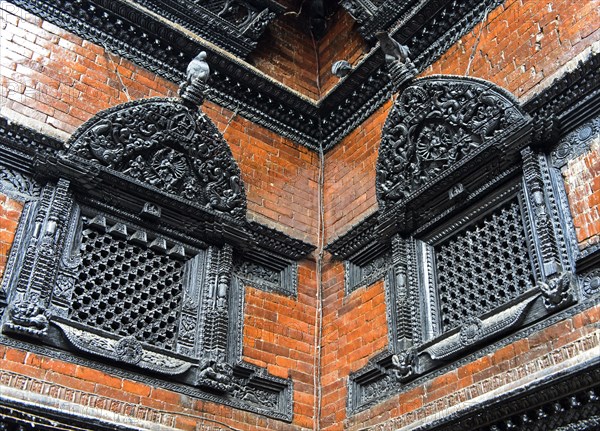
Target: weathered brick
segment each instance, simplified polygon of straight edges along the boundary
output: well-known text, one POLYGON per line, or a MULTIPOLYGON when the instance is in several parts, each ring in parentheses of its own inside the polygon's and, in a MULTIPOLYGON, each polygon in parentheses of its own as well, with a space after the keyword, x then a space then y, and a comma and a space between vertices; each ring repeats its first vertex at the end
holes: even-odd
POLYGON ((122 379, 120 378, 114 377, 107 374, 98 370, 82 366, 77 366, 75 377, 88 381, 101 384, 107 386, 115 388, 121 388, 122 384, 122 379))

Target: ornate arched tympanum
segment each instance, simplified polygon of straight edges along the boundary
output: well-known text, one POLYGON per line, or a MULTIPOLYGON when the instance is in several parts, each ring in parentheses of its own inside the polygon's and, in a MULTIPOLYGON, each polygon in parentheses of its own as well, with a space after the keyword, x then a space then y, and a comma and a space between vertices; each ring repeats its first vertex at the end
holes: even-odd
POLYGON ((415 81, 399 94, 384 125, 377 166, 377 196, 380 207, 385 208, 401 200, 410 198, 413 193, 430 187, 444 175, 461 167, 470 165, 469 160, 493 147, 500 156, 504 147, 510 146, 515 140, 521 137, 522 131, 530 120, 512 95, 490 82, 471 78, 444 76, 432 76, 415 81))
POLYGON ((73 156, 95 163, 170 195, 187 200, 200 207, 241 220, 245 220, 246 200, 240 172, 229 148, 217 128, 202 112, 179 99, 154 98, 128 103, 107 110, 97 115, 80 127, 70 140, 66 158, 73 156))

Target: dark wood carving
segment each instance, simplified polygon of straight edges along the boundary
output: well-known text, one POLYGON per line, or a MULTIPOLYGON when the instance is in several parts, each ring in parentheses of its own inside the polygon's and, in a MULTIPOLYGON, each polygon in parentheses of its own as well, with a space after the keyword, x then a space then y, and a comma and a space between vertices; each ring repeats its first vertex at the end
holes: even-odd
MULTIPOLYGON (((57 0, 53 2, 35 2, 12 0, 16 4, 86 39, 102 45, 143 67, 178 83, 184 79, 186 66, 198 51, 207 48, 161 20, 159 11, 169 20, 185 26, 222 47, 233 41, 226 49, 234 56, 225 55, 219 50, 212 50, 208 53, 213 65, 210 100, 237 112, 245 117, 316 151, 321 147, 329 149, 360 124, 389 98, 389 80, 383 68, 383 57, 380 52, 369 55, 345 81, 326 96, 318 106, 264 77, 232 56, 245 57, 238 42, 246 37, 237 38, 240 32, 229 27, 230 32, 214 31, 215 27, 224 22, 220 17, 194 23, 194 14, 199 8, 195 2, 150 0, 138 1, 155 12, 151 14, 129 2, 110 0, 57 0)), ((422 70, 444 52, 483 18, 486 10, 500 4, 499 0, 486 1, 472 0, 457 2, 433 0, 422 3, 420 8, 410 8, 412 1, 399 5, 395 0, 384 1, 369 33, 373 38, 377 31, 389 31, 388 24, 380 25, 380 18, 391 23, 403 15, 402 25, 392 34, 397 40, 411 49, 417 69, 422 70)), ((266 8, 278 14, 275 2, 262 0, 244 2, 261 11, 266 8)), ((227 1, 204 2, 202 6, 214 5, 213 13, 218 14, 227 1)))
MULTIPOLYGON (((578 302, 582 294, 597 290, 597 257, 581 275, 574 272, 575 259, 565 239, 565 216, 556 196, 561 184, 535 138, 539 134, 532 121, 512 96, 489 82, 459 77, 435 76, 399 84, 400 91, 384 126, 377 167, 376 190, 380 209, 327 248, 346 262, 347 289, 360 284, 362 269, 379 268, 373 279, 365 278, 366 284, 383 278, 385 284, 389 341, 389 349, 372 358, 367 366, 351 375, 349 385, 349 408, 351 412, 364 409, 405 388, 415 380, 525 326, 543 319, 578 302), (392 255, 388 261, 380 261, 385 255, 392 255)), ((579 146, 564 141, 553 156, 557 165, 572 156, 563 153, 579 146)), ((582 129, 588 140, 592 130, 582 129)))
POLYGON ((241 181, 239 169, 233 161, 230 150, 212 123, 200 112, 190 108, 177 100, 147 99, 119 106, 99 114, 80 128, 70 141, 67 155, 73 155, 94 162, 167 193, 184 198, 206 208, 240 219, 245 218, 245 193, 241 181))
POLYGON ((0 169, 1 190, 32 195, 17 234, 0 293, 3 314, 2 329, 4 336, 19 337, 112 364, 118 374, 120 366, 161 377, 186 393, 289 421, 292 414, 291 381, 277 378, 241 360, 244 283, 288 295, 296 294, 297 262, 314 248, 275 230, 246 220, 246 201, 240 171, 222 135, 196 105, 204 99, 209 70, 202 52, 191 64, 179 99, 154 98, 123 104, 100 113, 79 128, 61 151, 33 149, 29 164, 20 170, 0 169), (35 182, 24 171, 36 172, 35 182))
POLYGON ((505 139, 526 123, 525 115, 517 108, 515 100, 507 93, 489 83, 476 80, 447 77, 432 77, 417 81, 405 89, 399 96, 384 126, 377 168, 377 190, 380 207, 385 208, 405 198, 434 180, 445 171, 458 165, 490 145, 506 145, 505 139))

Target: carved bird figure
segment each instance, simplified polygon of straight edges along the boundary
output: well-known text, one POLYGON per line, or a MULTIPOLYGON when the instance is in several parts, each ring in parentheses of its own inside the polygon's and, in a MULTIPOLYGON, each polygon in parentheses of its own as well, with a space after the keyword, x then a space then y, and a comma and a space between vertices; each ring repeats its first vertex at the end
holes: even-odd
POLYGON ((342 78, 348 75, 352 69, 352 65, 347 61, 345 60, 339 60, 334 63, 331 70, 333 75, 337 76, 338 78, 342 78))
POLYGON ((210 69, 208 64, 205 60, 207 56, 206 51, 201 51, 189 64, 186 71, 187 77, 186 81, 189 86, 194 80, 199 80, 203 82, 207 82, 210 73, 210 69))
POLYGON ((385 59, 387 63, 391 63, 395 61, 399 61, 404 62, 409 59, 410 53, 410 49, 406 46, 401 44, 392 38, 388 33, 384 32, 379 32, 375 35, 379 41, 382 50, 385 55, 385 59))

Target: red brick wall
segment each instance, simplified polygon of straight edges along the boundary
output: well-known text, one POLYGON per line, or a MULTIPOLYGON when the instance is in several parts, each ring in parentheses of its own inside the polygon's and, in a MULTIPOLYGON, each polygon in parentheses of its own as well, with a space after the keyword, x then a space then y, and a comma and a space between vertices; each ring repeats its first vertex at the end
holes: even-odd
POLYGON ((347 387, 347 379, 350 373, 366 365, 369 358, 386 347, 388 342, 384 290, 382 281, 356 290, 345 298, 344 291, 344 266, 338 262, 331 262, 325 266, 323 284, 323 310, 321 376, 322 394, 321 427, 328 430, 341 430, 346 417, 347 387))
POLYGON ((578 242, 581 248, 600 243, 600 139, 596 138, 592 144, 589 152, 571 161, 563 168, 562 172, 571 209, 578 242))
POLYGON ((302 16, 297 15, 298 11, 307 7, 299 5, 289 5, 290 11, 270 24, 256 51, 251 54, 250 63, 269 76, 296 91, 314 100, 320 100, 340 79, 331 74, 331 65, 338 60, 346 60, 355 65, 368 50, 367 45, 356 29, 357 24, 341 6, 330 19, 327 32, 320 40, 313 40, 308 31, 305 20, 306 10, 302 11, 302 16))
POLYGON ((225 131, 224 135, 242 172, 248 203, 248 218, 269 225, 290 235, 313 244, 317 242, 318 174, 318 155, 308 149, 257 125, 239 116, 232 119, 233 112, 206 101, 203 108, 204 112, 215 122, 220 131, 225 131))
MULTIPOLYGON (((110 418, 117 421, 131 419, 141 427, 139 420, 171 426, 178 429, 191 431, 202 429, 201 425, 216 426, 215 421, 240 429, 257 431, 262 430, 299 430, 298 426, 292 425, 276 420, 193 398, 188 396, 108 374, 94 369, 0 345, 0 371, 3 386, 24 387, 31 392, 36 393, 42 392, 47 398, 71 403, 70 412, 75 413, 78 408, 83 408, 87 415, 102 412, 109 417, 113 413, 123 415, 122 419, 110 418), (95 408, 96 412, 89 410, 95 408)), ((65 409, 68 404, 61 404, 65 409)))
POLYGON ((336 146, 325 155, 325 168, 324 205, 326 225, 326 242, 330 241, 349 230, 354 225, 360 222, 363 218, 376 210, 377 206, 375 191, 375 171, 382 126, 392 105, 389 100, 366 121, 347 136, 336 146))
POLYGON ((71 133, 81 124, 99 111, 128 100, 120 82, 117 71, 132 100, 152 96, 172 96, 176 94, 177 86, 114 55, 108 53, 102 48, 86 41, 12 5, 4 2, 1 9, 4 28, 1 35, 2 114, 6 116, 16 113, 28 118, 35 127, 55 128, 63 136, 71 133))
POLYGON ((552 79, 553 75, 566 63, 594 42, 600 40, 600 11, 593 1, 564 0, 554 1, 522 0, 509 0, 490 13, 486 22, 478 25, 467 35, 462 38, 437 61, 425 71, 425 74, 449 74, 464 75, 467 71, 469 60, 475 45, 475 55, 472 61, 469 75, 489 80, 508 90, 521 99, 528 98, 535 94, 545 79, 552 79))
POLYGON ((479 388, 484 387, 490 390, 502 387, 507 389, 514 388, 519 383, 521 376, 527 376, 533 370, 542 372, 562 369, 563 363, 573 365, 573 357, 596 355, 600 348, 600 337, 596 326, 600 318, 600 304, 583 312, 522 339, 509 344, 496 351, 427 382, 423 385, 385 401, 366 411, 357 414, 346 421, 343 427, 339 424, 335 426, 321 428, 325 431, 340 429, 359 431, 370 425, 381 424, 389 427, 381 429, 397 429, 412 422, 429 416, 433 419, 440 419, 440 405, 452 406, 464 402, 468 404, 471 399, 484 394, 479 388), (463 401, 457 401, 460 396, 463 401))
POLYGON ((317 58, 316 45, 307 31, 304 18, 296 15, 301 6, 290 6, 290 11, 270 24, 258 47, 250 56, 249 62, 269 76, 303 95, 315 100, 319 100, 319 90, 317 84, 317 58))
POLYGON ((334 86, 341 80, 331 73, 331 68, 334 62, 341 60, 346 60, 352 65, 356 65, 364 54, 368 51, 368 46, 362 37, 356 30, 357 24, 341 6, 332 19, 326 35, 319 42, 319 58, 320 62, 319 77, 319 83, 322 97, 334 86))
POLYGON ((22 203, 12 199, 0 192, 0 281, 1 281, 13 241, 19 219, 23 209, 23 205, 22 203))
POLYGON ((243 358, 249 362, 265 368, 273 375, 284 378, 292 377, 294 384, 294 424, 308 428, 313 427, 315 415, 315 369, 317 354, 315 333, 316 303, 316 278, 314 262, 299 267, 299 287, 297 299, 269 294, 250 287, 246 288, 244 327, 243 358))

